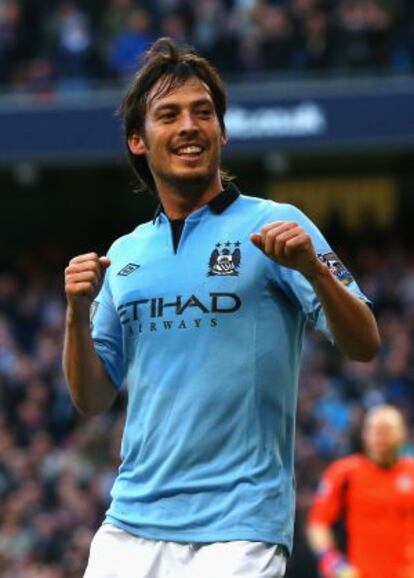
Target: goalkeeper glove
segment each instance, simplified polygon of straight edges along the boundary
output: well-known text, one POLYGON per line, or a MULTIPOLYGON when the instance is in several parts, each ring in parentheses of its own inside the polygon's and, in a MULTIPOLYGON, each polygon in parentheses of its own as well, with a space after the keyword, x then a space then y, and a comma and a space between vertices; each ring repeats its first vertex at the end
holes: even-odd
POLYGON ((319 559, 319 568, 323 578, 357 578, 357 572, 349 563, 345 556, 340 552, 334 548, 329 548, 320 554, 319 559))

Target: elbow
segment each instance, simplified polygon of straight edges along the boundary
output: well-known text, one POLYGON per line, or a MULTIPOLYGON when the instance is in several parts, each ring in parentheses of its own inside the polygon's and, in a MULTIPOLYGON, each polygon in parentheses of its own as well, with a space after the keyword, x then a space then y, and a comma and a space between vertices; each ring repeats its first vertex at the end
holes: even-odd
POLYGON ((73 403, 77 411, 82 417, 89 418, 94 417, 103 412, 94 408, 87 407, 73 401, 73 403))
POLYGON ((351 361, 360 362, 364 362, 364 363, 372 361, 375 357, 375 353, 371 353, 370 351, 366 351, 362 352, 359 352, 348 356, 351 361))
POLYGON ((352 361, 365 362, 369 362, 373 360, 376 356, 381 346, 381 339, 378 332, 376 332, 367 343, 366 343, 357 350, 353 352, 348 355, 352 361))
POLYGON ((75 396, 71 391, 71 397, 73 405, 80 415, 86 418, 94 417, 99 415, 107 411, 111 407, 114 397, 108 399, 104 398, 97 399, 89 398, 85 398, 82 396, 75 396))
POLYGON ((68 388, 69 393, 72 404, 76 410, 81 416, 86 417, 93 417, 104 411, 104 410, 91 403, 89 399, 84 399, 79 393, 76 387, 71 385, 73 383, 64 367, 64 374, 68 388))
POLYGON ((108 406, 101 407, 94 405, 89 405, 85 403, 80 402, 72 398, 73 404, 79 414, 83 417, 88 418, 95 417, 105 412, 108 408, 108 406))

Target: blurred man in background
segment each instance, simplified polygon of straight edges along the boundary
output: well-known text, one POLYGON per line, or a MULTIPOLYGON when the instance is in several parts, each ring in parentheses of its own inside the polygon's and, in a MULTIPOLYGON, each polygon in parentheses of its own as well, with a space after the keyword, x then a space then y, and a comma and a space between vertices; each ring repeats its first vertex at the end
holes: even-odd
POLYGON ((412 578, 414 574, 414 462, 412 458, 400 457, 400 449, 406 438, 406 427, 401 413, 392 406, 384 405, 373 408, 365 415, 362 436, 365 453, 351 455, 340 459, 331 464, 324 474, 309 517, 308 526, 308 535, 311 546, 319 560, 319 567, 323 578, 412 578), (347 541, 346 556, 338 549, 333 526, 340 521, 345 523, 347 541))

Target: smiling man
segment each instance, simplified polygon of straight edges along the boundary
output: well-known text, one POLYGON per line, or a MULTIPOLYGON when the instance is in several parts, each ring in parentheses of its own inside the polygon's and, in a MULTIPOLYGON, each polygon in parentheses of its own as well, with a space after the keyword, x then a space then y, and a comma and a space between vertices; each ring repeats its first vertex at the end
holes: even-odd
POLYGON ((180 51, 169 39, 161 39, 153 45, 121 105, 128 154, 141 187, 159 197, 160 209, 152 220, 117 240, 104 258, 92 253, 74 257, 64 273, 68 305, 63 365, 75 406, 90 416, 108 409, 123 383, 128 390, 128 409, 121 451, 122 463, 112 491, 112 503, 92 545, 85 578, 282 578, 292 543, 294 508, 293 453, 298 374, 304 328, 308 319, 348 356, 362 361, 372 359, 380 344, 376 324, 363 294, 316 227, 297 208, 242 195, 220 168, 221 149, 226 143, 225 119, 226 99, 222 80, 208 62, 191 51, 180 51))
MULTIPOLYGON (((147 113, 143 133, 132 133, 127 141, 132 155, 145 155, 147 161, 157 179, 157 187, 160 191, 162 203, 168 202, 172 194, 176 199, 170 206, 174 214, 177 200, 183 199, 193 207, 195 199, 198 207, 212 199, 221 187, 219 170, 221 148, 227 140, 215 113, 214 103, 207 86, 198 78, 190 77, 185 83, 164 95, 158 93, 167 89, 160 80, 148 95, 147 113), (177 121, 181 129, 177 132, 177 121), (179 189, 178 198, 175 192, 179 189)), ((187 212, 184 206, 183 211, 177 211, 178 217, 185 217, 187 212)))

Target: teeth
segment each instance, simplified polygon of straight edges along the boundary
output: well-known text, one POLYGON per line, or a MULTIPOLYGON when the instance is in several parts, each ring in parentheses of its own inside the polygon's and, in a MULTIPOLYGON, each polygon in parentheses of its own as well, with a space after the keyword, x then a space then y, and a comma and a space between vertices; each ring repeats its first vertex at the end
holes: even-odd
POLYGON ((178 149, 177 153, 180 154, 198 154, 202 152, 202 151, 201 147, 195 146, 187 146, 179 149, 178 149))

